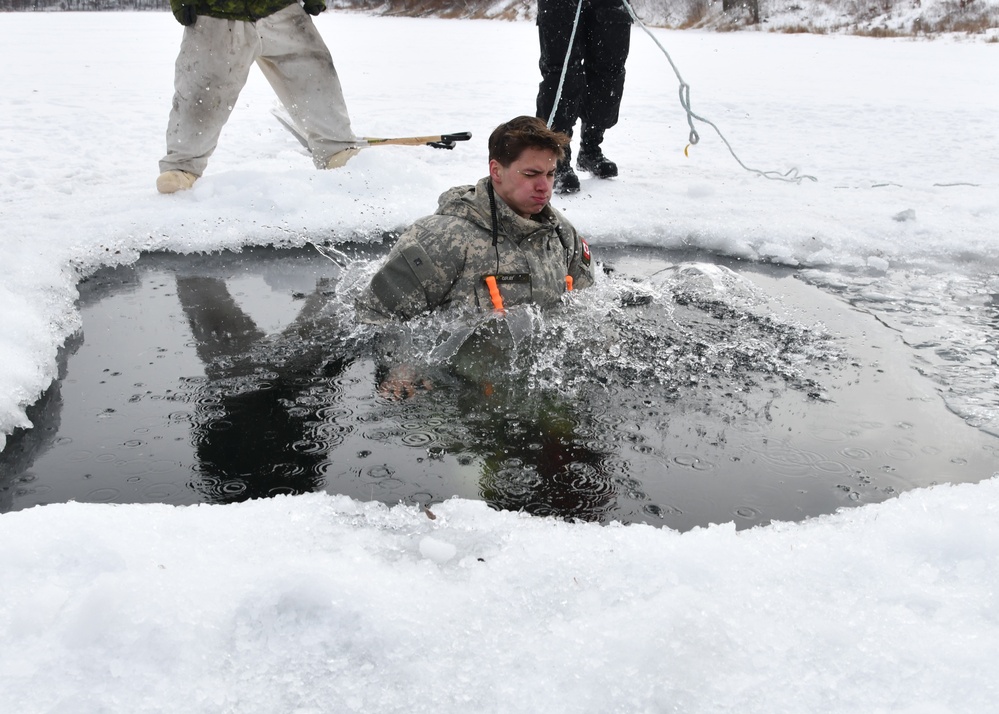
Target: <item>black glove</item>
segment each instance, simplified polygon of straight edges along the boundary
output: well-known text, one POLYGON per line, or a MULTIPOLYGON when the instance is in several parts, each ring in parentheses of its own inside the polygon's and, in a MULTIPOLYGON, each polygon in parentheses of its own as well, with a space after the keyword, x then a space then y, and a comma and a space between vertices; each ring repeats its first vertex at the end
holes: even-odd
POLYGON ((197 19, 197 14, 195 6, 184 4, 173 4, 172 10, 175 17, 180 24, 184 26, 189 26, 194 24, 197 19))
POLYGON ((304 10, 311 15, 316 16, 327 9, 324 0, 304 0, 304 10))

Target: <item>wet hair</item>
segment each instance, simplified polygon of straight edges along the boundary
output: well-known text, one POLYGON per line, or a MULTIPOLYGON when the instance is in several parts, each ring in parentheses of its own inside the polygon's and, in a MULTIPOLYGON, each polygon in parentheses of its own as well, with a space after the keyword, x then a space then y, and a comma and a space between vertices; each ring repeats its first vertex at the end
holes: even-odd
POLYGON ((570 139, 565 133, 552 131, 541 119, 531 116, 519 116, 498 126, 491 134, 488 142, 489 159, 498 161, 502 166, 507 167, 521 155, 525 149, 533 148, 552 151, 560 162, 563 158, 570 139))

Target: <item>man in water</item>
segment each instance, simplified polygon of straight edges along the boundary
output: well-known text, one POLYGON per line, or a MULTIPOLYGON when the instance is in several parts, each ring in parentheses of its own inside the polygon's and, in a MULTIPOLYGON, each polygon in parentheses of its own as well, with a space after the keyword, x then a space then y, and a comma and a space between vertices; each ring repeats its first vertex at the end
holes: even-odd
POLYGON ((489 138, 489 174, 473 186, 465 185, 452 188, 440 195, 438 211, 417 221, 403 233, 357 303, 362 321, 379 324, 392 319, 406 319, 447 306, 486 309, 533 303, 547 308, 559 303, 571 280, 572 289, 594 284, 589 247, 563 215, 550 206, 555 169, 569 139, 566 135, 551 131, 536 117, 520 116, 497 127, 489 138), (502 306, 491 296, 489 277, 494 279, 502 306))
MULTIPOLYGON (((534 304, 546 308, 559 304, 567 291, 593 285, 594 279, 589 247, 563 215, 550 206, 556 169, 570 139, 564 134, 552 131, 537 117, 521 116, 499 125, 489 137, 489 174, 475 184, 451 188, 440 196, 438 211, 413 223, 401 236, 356 303, 360 320, 379 325, 398 319, 404 320, 446 307, 502 311, 515 305, 534 304)), ((402 389, 407 389, 399 369, 385 381, 391 391, 394 378, 399 377, 402 389)))

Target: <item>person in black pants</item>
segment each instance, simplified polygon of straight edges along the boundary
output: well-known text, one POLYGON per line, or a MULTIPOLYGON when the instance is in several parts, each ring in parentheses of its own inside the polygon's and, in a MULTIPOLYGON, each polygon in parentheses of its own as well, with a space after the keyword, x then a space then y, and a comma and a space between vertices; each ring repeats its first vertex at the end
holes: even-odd
MULTIPOLYGON (((604 156, 601 147, 605 131, 617 123, 625 79, 625 65, 629 53, 632 17, 621 0, 538 0, 537 24, 539 28, 541 81, 537 97, 537 116, 547 122, 551 116, 572 33, 577 6, 582 2, 578 24, 558 106, 551 123, 551 129, 571 135, 578 118, 582 123, 577 167, 600 178, 617 177, 618 166, 604 156)), ((580 182, 571 165, 571 152, 568 148, 556 171, 555 192, 564 194, 579 191, 580 182)))

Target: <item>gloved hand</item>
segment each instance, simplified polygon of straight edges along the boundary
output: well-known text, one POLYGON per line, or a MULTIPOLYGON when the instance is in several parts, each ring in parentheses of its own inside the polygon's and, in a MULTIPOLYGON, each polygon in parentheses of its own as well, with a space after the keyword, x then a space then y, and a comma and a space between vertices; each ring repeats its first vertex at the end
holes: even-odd
POLYGON ((327 9, 324 0, 303 0, 304 9, 311 15, 316 16, 327 9))
POLYGON ((195 6, 174 0, 171 3, 173 15, 181 25, 186 26, 193 25, 197 19, 197 14, 195 6))

